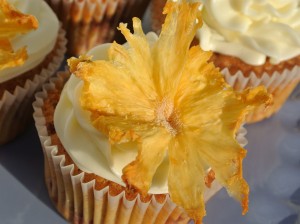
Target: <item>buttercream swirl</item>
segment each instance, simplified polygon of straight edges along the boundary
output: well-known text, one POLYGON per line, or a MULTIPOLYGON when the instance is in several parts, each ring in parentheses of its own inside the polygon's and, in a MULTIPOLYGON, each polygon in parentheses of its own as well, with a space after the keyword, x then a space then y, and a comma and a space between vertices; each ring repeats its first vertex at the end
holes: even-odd
POLYGON ((271 63, 275 64, 294 57, 300 55, 300 0, 201 0, 203 4, 202 6, 204 26, 197 33, 200 40, 200 46, 205 50, 211 50, 222 54, 234 56, 239 58, 245 62, 252 65, 261 65, 265 63, 267 57, 269 57, 271 63))
POLYGON ((15 77, 35 67, 43 61, 44 59, 51 51, 53 49, 56 42, 59 28, 59 22, 56 16, 49 6, 44 1, 20 0, 9 0, 7 1, 16 8, 23 13, 28 14, 34 15, 37 19, 39 23, 38 29, 30 32, 26 34, 15 37, 12 41, 12 45, 14 49, 19 49, 27 45, 28 58, 25 63, 21 66, 10 68, 0 71, 0 83, 15 77))

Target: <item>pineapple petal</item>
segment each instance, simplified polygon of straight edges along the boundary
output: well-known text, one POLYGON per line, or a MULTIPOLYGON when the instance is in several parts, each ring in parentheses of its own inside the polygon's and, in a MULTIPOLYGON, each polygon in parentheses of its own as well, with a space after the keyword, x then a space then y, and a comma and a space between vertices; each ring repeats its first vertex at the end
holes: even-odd
POLYGON ((147 134, 147 136, 143 137, 142 141, 139 145, 138 155, 136 159, 125 167, 123 169, 123 174, 122 178, 127 185, 128 186, 138 190, 141 194, 146 195, 151 185, 153 177, 158 167, 162 162, 164 160, 170 139, 170 136, 165 129, 161 128, 155 128, 152 132, 147 134))
POLYGON ((240 93, 236 93, 232 92, 226 99, 226 103, 223 108, 223 112, 222 113, 221 118, 223 125, 223 130, 231 132, 232 136, 235 136, 237 131, 240 127, 244 121, 245 116, 251 111, 256 108, 260 105, 264 105, 266 107, 273 103, 273 98, 271 94, 269 94, 264 86, 260 86, 251 89, 247 89, 240 93))
POLYGON ((10 40, 12 38, 19 34, 23 34, 32 30, 33 29, 37 29, 38 23, 35 17, 30 15, 26 15, 16 10, 8 4, 6 0, 0 0, 0 70, 21 65, 24 63, 27 58, 27 53, 25 47, 18 49, 15 53, 11 45, 10 40))
POLYGON ((199 147, 197 139, 198 136, 195 136, 192 132, 186 133, 183 132, 175 138, 170 141, 169 148, 169 161, 168 186, 169 191, 172 201, 179 205, 183 207, 190 217, 196 221, 201 221, 206 214, 205 209, 204 199, 205 179, 205 169, 207 168, 206 164, 199 155, 197 151, 199 147))
POLYGON ((149 133, 149 130, 153 130, 155 127, 149 123, 142 120, 130 120, 128 117, 127 119, 121 116, 109 115, 100 115, 98 112, 92 111, 91 119, 92 123, 95 128, 99 130, 103 133, 107 135, 111 144, 116 144, 125 143, 131 141, 131 142, 140 140, 145 134, 149 133))
POLYGON ((160 96, 166 96, 172 99, 179 84, 180 77, 182 73, 190 45, 196 33, 196 30, 200 27, 202 23, 200 10, 198 9, 200 3, 189 3, 185 1, 180 2, 180 4, 171 1, 167 1, 164 11, 167 15, 158 40, 154 45, 152 54, 155 66, 153 68, 153 78, 158 92, 160 96))
POLYGON ((120 67, 126 68, 130 74, 130 78, 134 84, 138 87, 143 95, 142 96, 146 97, 152 100, 156 98, 155 90, 155 86, 153 85, 152 70, 153 64, 153 60, 151 56, 151 51, 149 43, 147 40, 146 36, 143 32, 141 25, 141 20, 137 18, 133 18, 133 23, 134 33, 132 34, 125 24, 121 23, 118 29, 119 29, 126 39, 128 43, 128 46, 123 46, 116 43, 113 43, 109 51, 109 57, 111 61, 112 61, 120 67))
POLYGON ((252 110, 254 108, 264 104, 266 106, 272 105, 273 101, 272 95, 269 94, 264 86, 259 86, 251 89, 249 88, 243 91, 240 95, 240 98, 241 96, 243 102, 247 103, 251 108, 248 110, 252 110))
POLYGON ((34 16, 30 15, 26 15, 13 8, 12 6, 8 4, 6 0, 0 0, 0 39, 7 38, 11 38, 17 35, 18 34, 25 33, 32 30, 33 29, 37 29, 38 27, 38 22, 36 18, 34 16))
POLYGON ((202 223, 202 219, 205 215, 204 198, 203 198, 206 176, 204 171, 211 167, 215 175, 216 180, 228 190, 229 194, 241 202, 244 214, 248 208, 248 200, 249 188, 242 176, 242 160, 246 153, 233 138, 228 137, 226 134, 222 134, 214 128, 202 132, 193 130, 185 130, 177 136, 175 140, 170 142, 169 151, 169 157, 170 163, 168 183, 170 195, 173 201, 181 206, 187 211, 188 215, 198 223, 202 223))
POLYGON ((155 117, 154 114, 154 109, 155 101, 144 96, 143 92, 136 84, 139 80, 134 81, 131 74, 126 67, 120 66, 111 61, 91 61, 86 57, 82 57, 78 59, 72 58, 68 60, 72 72, 79 77, 84 80, 84 85, 82 90, 81 101, 82 106, 93 113, 97 113, 101 115, 111 115, 123 117, 126 120, 134 120, 153 121, 155 117))
POLYGON ((222 133, 217 131, 213 128, 205 130, 197 140, 199 149, 199 156, 204 159, 214 172, 216 180, 223 186, 226 188, 229 194, 241 203, 243 210, 244 215, 248 210, 248 199, 249 189, 248 185, 243 177, 242 166, 242 161, 246 154, 246 150, 241 147, 231 135, 231 132, 222 131, 222 133))
POLYGON ((211 55, 211 53, 202 51, 199 47, 192 47, 189 52, 186 62, 185 69, 182 73, 180 81, 180 85, 177 90, 174 100, 175 100, 175 107, 179 109, 180 113, 180 118, 185 127, 199 129, 199 127, 204 129, 208 126, 214 126, 219 120, 220 115, 222 114, 222 110, 225 104, 225 100, 232 90, 225 82, 218 69, 211 63, 207 63, 207 61, 211 55))
POLYGON ((26 49, 24 48, 22 48, 14 52, 9 43, 8 44, 6 40, 0 40, 0 71, 6 68, 14 67, 22 65, 25 61, 28 58, 26 49), (6 42, 3 47, 2 43, 5 42, 6 42))

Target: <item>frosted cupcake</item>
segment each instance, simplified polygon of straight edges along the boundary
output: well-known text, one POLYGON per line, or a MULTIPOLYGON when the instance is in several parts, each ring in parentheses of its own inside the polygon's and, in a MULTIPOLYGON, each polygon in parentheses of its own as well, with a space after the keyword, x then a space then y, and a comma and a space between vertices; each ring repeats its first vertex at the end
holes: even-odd
MULTIPOLYGON (((212 59, 216 66, 220 68, 225 76, 226 81, 237 90, 242 90, 248 87, 252 87, 260 85, 264 85, 274 98, 274 104, 266 109, 264 108, 259 108, 247 117, 247 122, 255 122, 271 116, 279 110, 288 97, 300 80, 300 37, 299 33, 300 9, 299 1, 295 0, 280 2, 268 0, 266 1, 246 1, 242 0, 230 1, 211 1, 201 0, 203 4, 201 8, 203 16, 204 26, 196 33, 196 40, 200 42, 200 46, 205 50, 210 50, 214 52, 212 59)), ((153 10, 154 27, 157 31, 163 19, 159 14, 161 1, 155 1, 153 10)))
POLYGON ((68 59, 72 75, 63 88, 64 83, 68 78, 68 74, 63 73, 49 84, 44 86, 44 91, 36 96, 37 100, 34 104, 36 126, 44 149, 46 182, 50 196, 60 212, 69 220, 74 222, 115 223, 186 223, 192 218, 199 224, 205 214, 205 202, 223 186, 228 190, 229 194, 240 201, 245 214, 248 204, 248 186, 242 175, 242 161, 246 153, 242 146, 246 143, 242 133, 238 134, 247 112, 260 105, 269 103, 270 97, 262 86, 236 93, 224 80, 221 74, 212 63, 207 63, 211 54, 203 51, 197 46, 189 49, 190 44, 201 22, 197 3, 177 3, 171 2, 166 5, 167 18, 159 37, 151 33, 146 36, 142 31, 140 19, 133 18, 134 34, 130 33, 125 24, 120 24, 120 30, 127 40, 127 44, 123 46, 116 43, 98 46, 90 51, 88 56, 68 59))
POLYGON ((25 1, 0 1, 0 25, 1 33, 0 56, 0 127, 1 131, 0 140, 0 145, 16 137, 25 127, 32 113, 32 108, 31 104, 33 100, 35 91, 41 88, 42 84, 47 81, 50 76, 56 72, 64 58, 65 46, 64 32, 59 29, 59 23, 55 15, 46 3, 39 1, 34 4, 29 0, 25 1), (31 14, 31 16, 24 14, 31 14))
POLYGON ((69 1, 61 0, 46 0, 56 13, 61 21, 62 21, 67 32, 68 46, 68 55, 79 55, 85 53, 93 47, 99 44, 109 42, 116 39, 120 39, 120 37, 116 31, 116 26, 121 22, 130 22, 130 18, 136 16, 141 18, 149 2, 148 0, 67 0, 69 1))

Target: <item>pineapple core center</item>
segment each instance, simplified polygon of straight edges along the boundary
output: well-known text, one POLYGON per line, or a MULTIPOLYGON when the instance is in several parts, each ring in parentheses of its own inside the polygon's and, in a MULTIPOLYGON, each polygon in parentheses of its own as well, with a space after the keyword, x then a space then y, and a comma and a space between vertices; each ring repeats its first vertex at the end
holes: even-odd
POLYGON ((173 136, 176 136, 180 130, 181 124, 180 120, 179 119, 178 113, 174 107, 174 104, 170 101, 165 98, 158 104, 156 111, 156 122, 160 125, 166 128, 169 133, 173 136))

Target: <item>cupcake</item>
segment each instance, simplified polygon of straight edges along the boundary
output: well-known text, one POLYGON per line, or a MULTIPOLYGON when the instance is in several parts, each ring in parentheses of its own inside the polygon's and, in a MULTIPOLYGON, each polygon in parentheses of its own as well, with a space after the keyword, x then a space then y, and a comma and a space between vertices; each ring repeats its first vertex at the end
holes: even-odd
MULTIPOLYGON (((197 31, 195 39, 195 43, 199 43, 202 49, 213 51, 213 55, 211 59, 221 70, 227 82, 237 90, 242 90, 248 87, 254 87, 260 85, 267 87, 268 92, 273 95, 274 101, 273 105, 266 108, 258 108, 247 117, 247 122, 256 122, 269 117, 280 109, 300 80, 300 38, 299 34, 300 8, 299 1, 286 1, 279 3, 271 0, 265 1, 246 1, 242 0, 230 1, 209 1, 201 0, 202 4, 201 9, 203 16, 204 25, 197 31)), ((163 0, 154 0, 152 9, 153 29, 159 32, 163 20, 162 9, 163 0)))
POLYGON ((43 88, 43 92, 36 95, 36 101, 33 105, 35 110, 34 117, 45 157, 45 176, 49 194, 59 212, 67 219, 75 223, 188 223, 191 218, 200 224, 205 213, 205 202, 224 186, 231 196, 241 202, 244 214, 247 210, 249 188, 242 174, 242 161, 246 154, 244 132, 241 126, 248 111, 262 104, 269 104, 270 98, 263 86, 236 93, 225 81, 223 76, 213 64, 207 62, 211 54, 203 51, 198 46, 188 49, 201 21, 197 3, 168 2, 165 9, 167 16, 159 38, 154 33, 144 34, 139 19, 133 18, 134 33, 130 32, 126 25, 121 23, 119 29, 127 41, 123 46, 115 43, 101 45, 94 48, 87 55, 68 60, 71 76, 65 71, 43 88))
POLYGON ((1 145, 15 138, 19 133, 23 131, 31 117, 32 112, 32 108, 31 104, 34 98, 34 93, 41 88, 42 84, 47 81, 50 76, 56 72, 62 62, 64 57, 66 41, 64 37, 64 33, 59 27, 59 23, 55 15, 46 3, 39 1, 34 4, 30 1, 9 1, 9 3, 4 0, 0 2, 0 25, 1 29, 0 58, 0 127, 1 131, 0 140, 1 145))
POLYGON ((57 14, 59 18, 63 23, 64 27, 67 32, 68 45, 67 46, 69 55, 79 55, 85 53, 90 49, 95 46, 102 43, 110 42, 117 39, 122 40, 116 29, 117 24, 121 22, 129 22, 133 16, 142 17, 149 2, 148 0, 67 0, 69 1, 61 0, 47 0, 48 3, 57 14))

